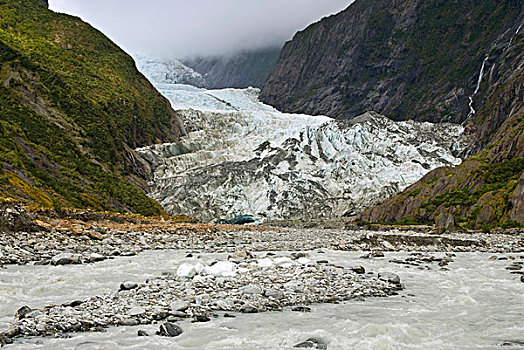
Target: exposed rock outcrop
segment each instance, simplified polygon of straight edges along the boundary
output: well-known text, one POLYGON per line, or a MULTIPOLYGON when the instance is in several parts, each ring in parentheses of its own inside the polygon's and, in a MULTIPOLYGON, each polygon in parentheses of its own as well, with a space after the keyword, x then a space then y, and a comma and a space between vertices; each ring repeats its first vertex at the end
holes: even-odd
POLYGON ((478 109, 484 103, 485 89, 476 90, 481 66, 487 55, 484 80, 496 80, 498 67, 493 69, 492 58, 507 45, 522 22, 524 6, 522 2, 490 0, 476 3, 449 0, 436 2, 416 0, 391 0, 369 1, 357 0, 344 11, 321 21, 296 34, 294 38, 285 45, 275 69, 262 89, 261 100, 283 111, 326 115, 339 118, 351 118, 371 109, 394 119, 411 119, 438 122, 445 121, 462 122, 470 116, 469 98, 473 96, 473 108, 478 109))
POLYGON ((466 160, 462 165, 455 168, 444 168, 435 170, 402 193, 367 211, 360 216, 360 220, 369 221, 393 222, 407 219, 423 222, 433 222, 441 212, 448 211, 462 220, 458 223, 471 228, 488 228, 498 225, 524 224, 523 210, 524 142, 524 36, 522 31, 515 31, 508 40, 492 48, 489 60, 489 76, 486 69, 484 82, 480 84, 480 90, 485 92, 484 104, 471 119, 468 129, 476 135, 470 153, 481 152, 466 160))

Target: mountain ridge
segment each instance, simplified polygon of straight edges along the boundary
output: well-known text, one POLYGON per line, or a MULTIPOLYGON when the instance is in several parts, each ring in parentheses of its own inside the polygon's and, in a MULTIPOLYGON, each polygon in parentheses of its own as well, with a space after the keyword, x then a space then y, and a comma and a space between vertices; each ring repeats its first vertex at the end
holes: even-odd
POLYGON ((161 96, 137 69, 133 60, 100 32, 76 17, 52 12, 35 0, 27 1, 1 0, 0 5, 0 129, 1 133, 0 144, 0 199, 5 200, 15 199, 30 205, 44 206, 89 208, 98 210, 133 211, 149 215, 163 213, 163 209, 157 203, 146 196, 148 170, 132 148, 157 142, 175 141, 186 131, 167 100, 161 96))

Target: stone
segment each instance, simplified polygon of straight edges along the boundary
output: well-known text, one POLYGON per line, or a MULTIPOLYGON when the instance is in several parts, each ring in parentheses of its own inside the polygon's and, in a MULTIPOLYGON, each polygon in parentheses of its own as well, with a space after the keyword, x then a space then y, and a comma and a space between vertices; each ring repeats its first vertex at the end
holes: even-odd
POLYGON ((201 322, 209 322, 210 320, 210 318, 208 316, 200 314, 196 315, 195 314, 192 322, 196 323, 201 322))
POLYGON ((176 337, 182 334, 183 332, 182 328, 178 325, 167 322, 160 326, 159 331, 157 331, 157 335, 168 337, 176 337))
POLYGON ((125 326, 134 326, 139 325, 139 321, 135 319, 125 319, 121 321, 120 320, 120 325, 125 326))
POLYGON ((146 311, 142 308, 138 307, 135 307, 133 308, 127 312, 127 315, 134 317, 144 315, 146 311))
POLYGON ((175 301, 170 304, 170 308, 172 312, 183 312, 187 310, 189 308, 190 304, 189 302, 182 300, 178 300, 176 301, 175 301))
POLYGON ((197 273, 194 266, 190 264, 186 263, 182 263, 177 270, 176 274, 178 277, 187 278, 193 278, 197 273))
POLYGON ((352 271, 358 274, 365 274, 365 268, 362 266, 354 266, 350 268, 352 271))
POLYGON ((216 305, 219 310, 226 311, 232 311, 234 308, 234 302, 230 300, 218 300, 216 303, 216 305))
POLYGON ((314 349, 327 350, 328 346, 328 345, 324 340, 317 338, 310 338, 305 341, 301 343, 295 345, 294 348, 309 348, 314 349))
POLYGON ((274 289, 269 289, 271 290, 268 290, 264 293, 266 297, 271 298, 273 298, 277 300, 280 300, 284 298, 284 294, 282 291, 274 289))
POLYGON ((80 255, 76 254, 68 253, 61 253, 51 258, 51 264, 54 265, 63 265, 74 264, 78 264, 81 262, 80 259, 80 255))
POLYGON ((292 311, 297 312, 311 312, 311 308, 310 308, 306 306, 296 306, 292 308, 292 311))
POLYGON ((257 308, 250 306, 243 306, 240 311, 243 313, 250 314, 258 313, 259 312, 257 308))
POLYGON ((146 331, 142 330, 138 330, 137 335, 140 337, 148 337, 149 335, 146 331))
POLYGON ((259 295, 263 293, 263 291, 259 286, 255 285, 249 285, 239 288, 239 291, 244 295, 259 295))
POLYGON ((120 290, 124 291, 128 290, 132 290, 138 288, 138 284, 134 282, 128 281, 124 281, 126 282, 121 283, 120 288, 120 290))
POLYGON ((105 257, 103 255, 96 253, 91 253, 89 256, 89 261, 92 262, 99 262, 105 260, 105 257))
POLYGON ((381 280, 389 282, 395 284, 400 284, 400 277, 397 275, 393 273, 386 272, 382 272, 378 274, 378 278, 381 280))
POLYGON ((441 213, 436 220, 436 228, 438 233, 451 232, 457 231, 457 227, 455 223, 455 219, 451 213, 441 213))
POLYGON ((26 316, 27 315, 33 311, 32 309, 27 306, 23 306, 17 310, 14 317, 15 321, 19 321, 25 318, 26 316))
POLYGON ((520 280, 523 284, 524 282, 524 275, 521 275, 520 280))

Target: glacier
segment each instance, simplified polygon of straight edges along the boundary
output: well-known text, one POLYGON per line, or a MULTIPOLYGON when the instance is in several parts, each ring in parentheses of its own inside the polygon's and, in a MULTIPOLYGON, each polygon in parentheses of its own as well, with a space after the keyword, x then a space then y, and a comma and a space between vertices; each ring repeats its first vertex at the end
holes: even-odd
POLYGON ((164 96, 168 98, 183 121, 188 135, 177 142, 140 148, 135 151, 150 164, 153 170, 150 196, 155 199, 171 214, 185 213, 205 222, 248 214, 261 220, 334 218, 353 215, 386 199, 417 181, 432 169, 443 166, 455 166, 461 163, 459 155, 467 144, 463 126, 448 123, 436 124, 408 121, 396 122, 371 111, 351 120, 338 121, 325 116, 314 116, 283 113, 258 101, 259 90, 254 88, 210 90, 176 83, 177 79, 165 80, 173 73, 168 65, 157 64, 154 60, 138 58, 138 66, 164 96))

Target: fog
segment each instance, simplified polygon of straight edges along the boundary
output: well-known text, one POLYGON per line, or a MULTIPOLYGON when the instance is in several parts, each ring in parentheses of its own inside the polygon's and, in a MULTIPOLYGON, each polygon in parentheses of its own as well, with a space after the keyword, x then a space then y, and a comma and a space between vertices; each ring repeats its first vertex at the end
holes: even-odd
POLYGON ((50 0, 50 8, 56 11, 78 16, 103 32, 123 48, 129 52, 166 58, 233 54, 239 51, 281 45, 292 37, 296 31, 304 29, 309 24, 317 21, 323 17, 340 11, 348 6, 353 0, 162 0, 140 1, 136 0, 50 0))

